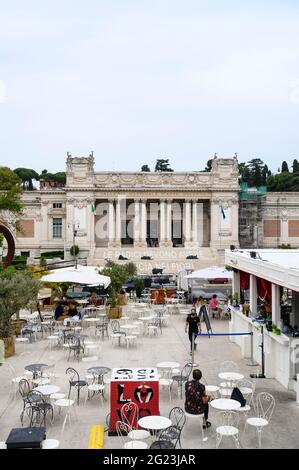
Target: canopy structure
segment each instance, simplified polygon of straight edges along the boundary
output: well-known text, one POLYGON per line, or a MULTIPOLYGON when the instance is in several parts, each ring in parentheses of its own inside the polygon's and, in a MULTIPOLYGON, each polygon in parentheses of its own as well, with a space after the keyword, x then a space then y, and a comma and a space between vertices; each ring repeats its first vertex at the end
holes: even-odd
POLYGON ((224 268, 216 266, 212 266, 198 271, 195 271, 189 275, 185 276, 186 279, 232 279, 233 275, 232 271, 229 271, 224 268))
POLYGON ((53 282, 57 283, 61 282, 65 282, 77 284, 92 285, 100 285, 107 289, 111 281, 110 277, 102 275, 98 273, 98 267, 90 266, 77 266, 77 269, 74 266, 65 268, 53 270, 50 274, 44 275, 41 279, 42 282, 53 282))

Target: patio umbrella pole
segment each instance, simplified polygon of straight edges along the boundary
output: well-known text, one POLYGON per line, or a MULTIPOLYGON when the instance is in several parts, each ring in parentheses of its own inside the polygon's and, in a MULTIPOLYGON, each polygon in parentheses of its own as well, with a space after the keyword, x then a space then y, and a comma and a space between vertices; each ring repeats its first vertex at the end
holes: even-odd
POLYGON ((190 365, 193 367, 198 367, 198 364, 194 362, 194 343, 196 334, 194 332, 192 335, 192 345, 191 350, 192 354, 191 358, 192 356, 192 361, 189 363, 187 364, 190 365))

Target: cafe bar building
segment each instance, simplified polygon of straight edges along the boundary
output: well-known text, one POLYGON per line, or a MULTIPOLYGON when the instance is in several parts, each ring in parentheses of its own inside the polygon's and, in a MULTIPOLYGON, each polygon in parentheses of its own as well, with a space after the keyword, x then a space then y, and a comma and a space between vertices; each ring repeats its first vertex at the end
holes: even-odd
POLYGON ((274 378, 286 388, 295 391, 297 387, 296 377, 299 371, 299 250, 291 249, 287 250, 283 249, 237 250, 233 248, 225 251, 225 262, 227 266, 233 269, 233 298, 238 299, 232 309, 230 325, 230 333, 250 332, 253 336, 231 336, 231 340, 239 346, 243 357, 253 357, 253 362, 258 364, 259 372, 262 370, 262 353, 264 349, 264 375, 268 378, 274 378))

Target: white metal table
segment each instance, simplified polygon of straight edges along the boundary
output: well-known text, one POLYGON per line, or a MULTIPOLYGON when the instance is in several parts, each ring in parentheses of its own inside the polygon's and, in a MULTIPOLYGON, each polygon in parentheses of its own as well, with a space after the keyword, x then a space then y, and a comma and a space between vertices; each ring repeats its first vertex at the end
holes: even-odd
POLYGON ((158 415, 153 415, 151 416, 147 416, 142 418, 138 420, 138 425, 143 428, 148 430, 153 431, 154 440, 156 440, 157 433, 162 430, 167 428, 172 425, 172 421, 168 418, 158 415))
POLYGON ((210 404, 214 409, 221 411, 233 411, 238 409, 242 406, 241 405, 238 401, 230 399, 222 398, 218 399, 216 399, 211 401, 210 404))

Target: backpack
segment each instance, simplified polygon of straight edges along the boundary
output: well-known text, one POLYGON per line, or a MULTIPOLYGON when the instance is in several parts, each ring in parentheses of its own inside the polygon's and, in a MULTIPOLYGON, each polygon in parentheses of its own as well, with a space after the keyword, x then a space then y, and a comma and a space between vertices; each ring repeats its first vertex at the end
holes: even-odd
POLYGON ((238 401, 241 405, 241 407, 244 407, 246 404, 246 400, 241 392, 239 388, 235 387, 236 388, 233 388, 231 395, 231 399, 238 401))

